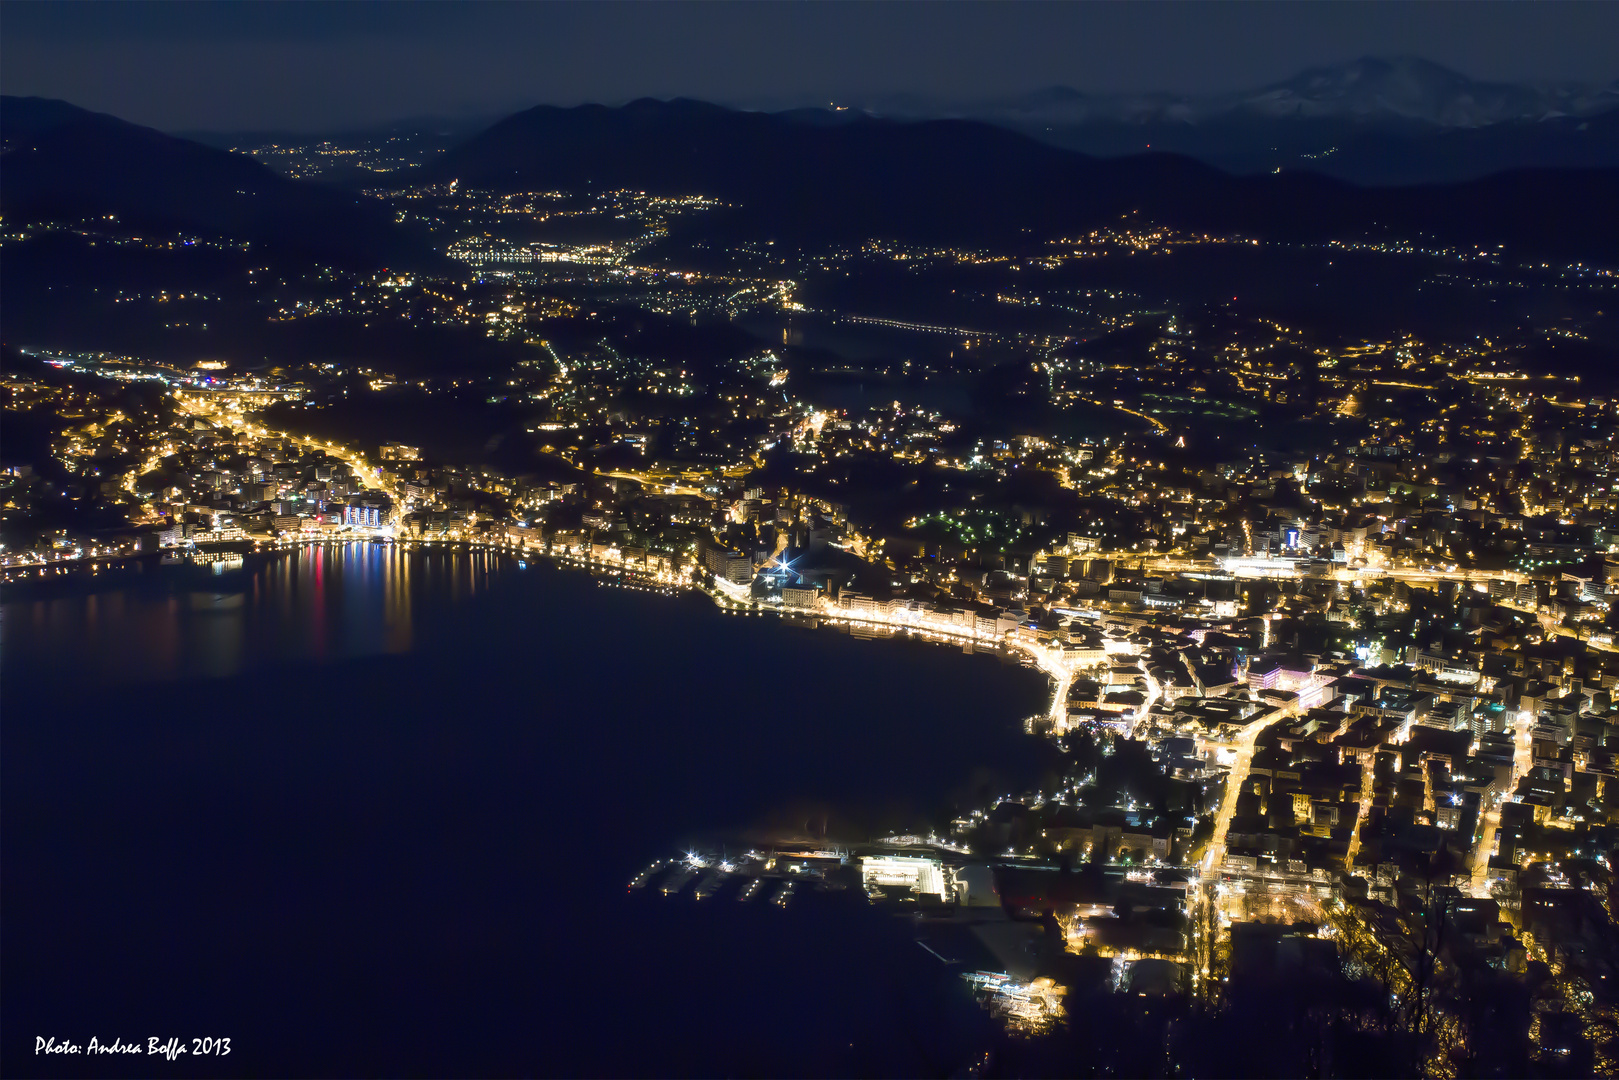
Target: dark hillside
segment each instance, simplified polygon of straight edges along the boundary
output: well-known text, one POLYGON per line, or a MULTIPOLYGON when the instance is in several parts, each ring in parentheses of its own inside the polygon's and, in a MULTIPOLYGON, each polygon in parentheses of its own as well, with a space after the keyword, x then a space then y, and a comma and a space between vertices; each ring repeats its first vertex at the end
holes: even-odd
POLYGON ((446 153, 411 178, 499 191, 627 188, 669 194, 707 194, 738 204, 725 225, 739 235, 797 240, 855 239, 878 236, 933 243, 973 243, 1104 227, 1131 213, 1171 227, 1291 240, 1398 238, 1496 246, 1560 256, 1603 256, 1619 247, 1619 170, 1542 170, 1509 173, 1463 184, 1367 189, 1307 173, 1238 177, 1175 155, 1151 154, 1103 160, 1066 151, 987 124, 962 120, 907 122, 864 117, 837 123, 807 121, 804 115, 739 112, 699 102, 641 100, 622 107, 538 108, 512 116, 446 153))
POLYGON ((429 256, 396 226, 385 207, 354 194, 285 178, 250 158, 50 100, 9 97, 0 100, 0 137, 5 149, 0 176, 0 207, 9 221, 80 220, 114 215, 123 228, 191 231, 205 236, 233 238, 279 254, 316 258, 354 267, 415 264, 429 256))

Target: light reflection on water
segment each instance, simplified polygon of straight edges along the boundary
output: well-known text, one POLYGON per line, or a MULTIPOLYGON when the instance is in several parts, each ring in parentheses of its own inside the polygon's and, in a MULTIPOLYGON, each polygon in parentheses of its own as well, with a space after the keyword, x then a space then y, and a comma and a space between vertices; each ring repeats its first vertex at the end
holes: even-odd
POLYGON ((347 1071, 500 1075, 916 1075, 965 1056, 970 1045, 917 1058, 907 1049, 953 1040, 980 1020, 954 974, 865 904, 812 893, 788 908, 655 903, 623 887, 634 870, 691 838, 760 831, 880 834, 921 829, 955 786, 1017 792, 1046 762, 1018 722, 1044 702, 1045 681, 1032 672, 935 646, 806 630, 773 619, 721 616, 707 599, 600 587, 585 575, 487 552, 352 544, 248 557, 242 570, 159 565, 7 589, 0 597, 7 895, 6 979, 31 990, 14 1025, 21 1031, 115 1026, 137 1000, 155 1017, 196 1017, 266 1054, 262 1071, 292 1076, 365 1048, 347 1071), (903 1056, 871 1058, 863 1047, 898 1047, 903 1056), (534 1030, 568 1034, 536 1045, 534 1030), (412 1041, 430 1030, 428 1057, 412 1041))
POLYGON ((421 552, 385 545, 352 543, 314 546, 248 558, 240 570, 192 566, 132 569, 100 577, 71 579, 39 589, 8 588, 0 601, 0 656, 7 667, 73 672, 101 682, 154 681, 232 676, 265 664, 408 652, 420 641, 414 613, 424 597, 442 598, 452 605, 482 592, 490 576, 512 568, 501 556, 477 551, 421 552))
MULTIPOLYGON (((850 822, 904 817, 939 801, 941 791, 963 783, 1036 776, 1048 747, 1024 735, 1020 719, 1043 707, 1047 680, 1033 670, 935 645, 800 628, 775 618, 726 617, 704 596, 597 587, 613 581, 489 551, 350 543, 251 555, 240 570, 216 574, 211 566, 151 564, 9 588, 0 597, 0 680, 9 712, 32 736, 28 713, 37 708, 109 720, 228 718, 241 739, 261 738, 260 719, 302 724, 318 716, 361 725, 374 716, 456 742, 520 738, 536 723, 528 780, 568 760, 568 780, 626 772, 651 795, 650 772, 669 777, 656 817, 676 829, 794 829, 834 808, 850 822)), ((504 753, 478 759, 497 772, 519 759, 504 753)), ((390 751, 409 756, 409 740, 390 751)))

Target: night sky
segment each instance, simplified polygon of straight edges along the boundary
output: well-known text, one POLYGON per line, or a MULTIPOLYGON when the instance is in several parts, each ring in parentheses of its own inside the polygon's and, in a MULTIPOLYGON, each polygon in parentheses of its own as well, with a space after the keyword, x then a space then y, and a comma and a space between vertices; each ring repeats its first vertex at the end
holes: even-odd
POLYGON ((1607 81, 1619 76, 1619 3, 1252 4, 1176 3, 980 4, 324 3, 12 3, 0 15, 0 87, 8 94, 46 95, 169 130, 276 128, 316 130, 416 116, 497 114, 539 103, 617 102, 640 96, 688 96, 760 108, 902 93, 968 100, 1060 84, 1091 92, 1159 90, 1210 92, 1246 89, 1291 76, 1305 66, 1342 62, 1366 55, 1425 57, 1480 79, 1607 81))

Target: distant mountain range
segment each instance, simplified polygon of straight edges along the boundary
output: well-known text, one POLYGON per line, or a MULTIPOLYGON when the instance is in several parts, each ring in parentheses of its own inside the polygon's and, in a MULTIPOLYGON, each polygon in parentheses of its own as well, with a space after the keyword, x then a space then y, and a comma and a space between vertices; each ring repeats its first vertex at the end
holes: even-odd
POLYGON ((1293 78, 1247 92, 1198 97, 1168 94, 1091 95, 1062 86, 980 102, 948 102, 901 96, 858 101, 852 111, 898 119, 964 118, 995 124, 1065 148, 1103 157, 1153 150, 1184 153, 1226 170, 1246 173, 1285 168, 1320 172, 1357 183, 1400 184, 1459 181, 1515 167, 1619 167, 1619 83, 1526 85, 1477 81, 1426 60, 1365 58, 1348 64, 1306 70, 1293 78))
MULTIPOLYGON (((699 102, 642 100, 620 107, 535 108, 502 120, 396 179, 402 186, 451 181, 495 191, 621 189, 716 196, 732 205, 690 225, 716 241, 773 238, 819 245, 881 237, 929 243, 1042 244, 1053 237, 1132 222, 1280 240, 1395 239, 1510 248, 1549 256, 1611 259, 1619 247, 1619 169, 1517 169, 1460 184, 1367 188, 1302 170, 1237 176, 1186 156, 1161 152, 1097 158, 974 119, 902 120, 846 111, 745 112, 699 102)), ((0 102, 0 208, 9 222, 116 214, 126 226, 188 229, 250 241, 258 247, 358 266, 421 265, 436 259, 395 223, 384 204, 348 191, 283 177, 253 159, 49 100, 7 98, 0 102)), ((1606 123, 1617 113, 1592 116, 1590 124, 1606 123)))
POLYGON ((81 219, 115 214, 122 226, 155 230, 180 230, 247 241, 262 250, 360 266, 421 261, 431 257, 396 226, 384 206, 347 191, 290 180, 252 159, 48 99, 5 97, 0 102, 0 209, 9 221, 81 219))
POLYGON ((1503 123, 1592 116, 1619 109, 1619 80, 1605 85, 1570 83, 1534 85, 1479 81, 1418 57, 1391 58, 1363 58, 1343 65, 1307 69, 1291 79, 1245 92, 1197 97, 1171 94, 1091 95, 1065 87, 1055 87, 975 104, 927 102, 918 98, 873 99, 864 108, 884 115, 921 117, 955 113, 978 116, 1018 116, 1030 122, 1200 123, 1240 114, 1265 119, 1322 119, 1393 120, 1449 128, 1471 128, 1503 123))
POLYGON ((1070 151, 973 119, 902 121, 847 111, 741 112, 699 102, 642 100, 619 108, 542 106, 508 118, 409 174, 411 182, 449 182, 501 191, 626 187, 669 194, 707 193, 738 205, 725 224, 739 236, 820 242, 880 236, 926 242, 1001 241, 1116 225, 1130 215, 1177 228, 1293 240, 1402 237, 1460 244, 1505 244, 1546 253, 1610 256, 1619 246, 1619 223, 1610 208, 1619 203, 1619 172, 1611 170, 1522 170, 1456 185, 1364 189, 1308 172, 1238 177, 1182 156, 1156 152, 1102 160, 1070 151))
MULTIPOLYGON (((949 100, 900 94, 848 100, 831 109, 788 101, 739 105, 739 110, 793 114, 808 123, 833 124, 873 117, 904 121, 964 119, 1006 128, 1061 148, 1106 158, 1158 151, 1182 154, 1235 174, 1309 171, 1359 184, 1388 186, 1462 182, 1517 168, 1619 168, 1619 82, 1524 84, 1479 81, 1419 58, 1365 58, 1342 65, 1309 69, 1292 78, 1245 92, 1200 96, 1159 93, 1096 95, 1061 86, 981 100, 949 100)), ((462 141, 500 119, 464 115, 409 118, 370 131, 329 132, 320 136, 342 141, 404 137, 436 148, 462 141)), ((309 143, 318 137, 291 132, 180 133, 213 146, 309 143)))

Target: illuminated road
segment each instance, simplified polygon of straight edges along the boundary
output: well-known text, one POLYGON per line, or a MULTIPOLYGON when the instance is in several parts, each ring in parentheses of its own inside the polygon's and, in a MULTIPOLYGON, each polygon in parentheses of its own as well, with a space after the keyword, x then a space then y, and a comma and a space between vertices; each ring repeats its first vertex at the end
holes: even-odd
POLYGON ((1164 433, 1168 431, 1167 425, 1153 417, 1115 402, 1081 396, 1076 394, 1074 400, 1082 401, 1102 408, 1111 409, 1125 413, 1145 421, 1153 426, 1157 432, 1164 433))
POLYGON ((1243 730, 1236 744, 1236 757, 1230 769, 1222 803, 1204 860, 1204 877, 1206 884, 1217 874, 1225 856, 1226 839, 1230 823, 1235 814, 1237 801, 1248 775, 1255 742, 1262 732, 1290 715, 1279 711, 1267 721, 1256 720, 1243 730))
POLYGON ((1067 724, 1067 698, 1073 675, 1073 669, 1062 660, 1059 651, 1015 640, 1008 643, 1010 647, 1031 657, 1036 666, 1050 677, 1053 683, 1052 697, 1049 712, 1049 717, 1057 731, 1065 731, 1067 724))
POLYGON ((871 614, 854 615, 841 609, 822 607, 815 612, 819 617, 833 621, 870 624, 909 632, 942 641, 961 640, 1003 645, 1030 658, 1034 665, 1052 680, 1052 695, 1047 714, 1056 731, 1061 732, 1067 728, 1067 699, 1074 672, 1060 650, 1012 637, 982 635, 962 628, 935 625, 910 619, 894 619, 871 614))
POLYGON ((1374 780, 1374 757, 1369 754, 1363 764, 1361 786, 1361 794, 1357 816, 1345 857, 1345 869, 1351 874, 1354 870, 1354 861, 1358 853, 1363 825, 1369 817, 1373 801, 1372 797, 1374 780))
MULTIPOLYGON (((1500 814, 1498 805, 1485 812, 1479 840, 1472 854, 1470 889, 1474 896, 1483 898, 1488 896, 1488 863, 1495 844, 1495 836, 1499 828, 1500 814)), ((1506 794, 1514 790, 1519 779, 1528 773, 1532 764, 1532 732, 1533 718, 1526 712, 1520 711, 1516 722, 1513 770, 1506 794)))
MULTIPOLYGON (((1148 691, 1144 703, 1137 716, 1137 723, 1141 724, 1146 722, 1147 717, 1151 715, 1151 711, 1162 695, 1162 690, 1160 685, 1152 676, 1148 670, 1145 674, 1148 691)), ((1133 729, 1132 738, 1136 734, 1133 729)))
POLYGON ((648 488, 666 494, 700 496, 704 493, 700 488, 678 485, 673 480, 682 479, 681 474, 666 472, 637 472, 625 470, 614 470, 597 474, 607 477, 631 480, 639 483, 648 488))
POLYGON ((1520 584, 1529 580, 1527 575, 1514 570, 1451 569, 1383 566, 1354 568, 1342 566, 1322 571, 1304 572, 1296 564, 1316 561, 1304 556, 1289 558, 1242 557, 1218 560, 1193 558, 1177 553, 1153 555, 1136 552, 1098 552, 1089 557, 1140 564, 1143 572, 1172 573, 1227 573, 1244 580, 1289 579, 1340 581, 1346 583, 1368 583, 1382 579, 1424 583, 1448 581, 1482 584, 1496 579, 1520 584))

